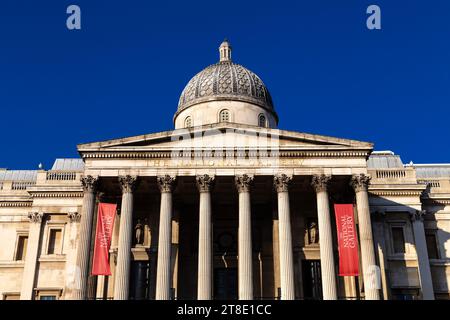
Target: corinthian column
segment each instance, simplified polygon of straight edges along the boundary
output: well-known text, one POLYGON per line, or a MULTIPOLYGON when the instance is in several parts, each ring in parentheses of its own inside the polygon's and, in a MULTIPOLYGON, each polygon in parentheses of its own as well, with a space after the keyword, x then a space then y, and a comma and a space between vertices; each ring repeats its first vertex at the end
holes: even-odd
POLYGON ((212 289, 212 228, 211 205, 211 197, 210 192, 214 183, 214 176, 210 176, 206 174, 196 177, 197 186, 200 193, 199 220, 199 234, 198 265, 198 300, 211 300, 213 296, 212 289))
POLYGON ((250 189, 253 182, 253 177, 245 174, 240 176, 235 176, 235 181, 239 194, 239 218, 238 241, 239 241, 238 248, 238 278, 239 300, 253 300, 253 278, 252 255, 252 244, 251 221, 251 212, 250 189))
POLYGON ((36 265, 38 256, 39 248, 39 244, 43 214, 42 212, 32 212, 27 215, 30 221, 29 234, 29 238, 27 248, 23 273, 22 282, 21 292, 20 297, 21 300, 33 300, 33 292, 35 280, 36 270, 36 265))
POLYGON ((133 217, 133 193, 136 186, 137 177, 135 176, 126 175, 118 177, 122 190, 122 198, 121 211, 119 235, 117 259, 115 279, 114 298, 116 300, 127 300, 129 295, 129 282, 130 272, 131 250, 132 225, 133 217))
POLYGON ((368 187, 371 177, 364 174, 352 176, 351 185, 355 190, 358 216, 358 224, 360 240, 361 253, 361 257, 365 295, 365 300, 379 300, 380 276, 379 268, 376 264, 373 239, 368 196, 368 187))
POLYGON ((288 176, 285 174, 274 176, 274 185, 277 191, 278 203, 279 235, 280 253, 279 251, 280 261, 280 272, 281 294, 281 300, 295 300, 294 279, 294 274, 293 253, 290 214, 289 194, 288 189, 292 179, 292 176, 288 176))
POLYGON ((411 220, 413 228, 415 246, 418 260, 419 272, 422 294, 422 298, 425 300, 434 300, 434 292, 431 274, 429 258, 426 244, 426 240, 424 226, 423 221, 426 211, 425 210, 421 211, 417 211, 411 214, 411 220))
POLYGON ((69 300, 73 299, 74 279, 74 274, 76 263, 76 254, 77 236, 81 217, 80 212, 72 211, 67 213, 68 218, 70 222, 68 226, 69 248, 68 246, 66 257, 66 273, 64 293, 64 300, 69 300))
POLYGON ((93 220, 95 203, 95 193, 98 181, 98 178, 89 175, 80 178, 84 192, 79 235, 79 240, 77 252, 76 267, 74 271, 74 294, 73 296, 74 300, 85 300, 87 297, 87 284, 89 273, 89 263, 91 243, 91 237, 93 220))
POLYGON ((321 266, 322 288, 324 300, 337 300, 337 292, 335 268, 333 248, 333 242, 329 203, 327 187, 332 176, 320 175, 314 175, 312 178, 312 185, 316 192, 317 201, 319 236, 321 266))
POLYGON ((170 300, 171 276, 171 257, 172 235, 172 191, 175 184, 175 178, 168 175, 157 177, 157 181, 161 194, 160 218, 159 225, 158 257, 157 264, 156 300, 170 300))

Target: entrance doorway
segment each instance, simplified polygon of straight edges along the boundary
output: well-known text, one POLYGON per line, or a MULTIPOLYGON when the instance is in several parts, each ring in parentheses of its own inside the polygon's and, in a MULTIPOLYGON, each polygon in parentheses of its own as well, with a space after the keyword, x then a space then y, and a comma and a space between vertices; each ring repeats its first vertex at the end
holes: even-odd
POLYGON ((149 285, 150 265, 148 261, 131 261, 130 283, 129 298, 131 300, 140 300, 149 299, 149 285))
POLYGON ((302 263, 303 293, 304 299, 313 300, 319 300, 323 298, 322 292, 321 275, 321 271, 320 260, 303 260, 302 263))
POLYGON ((214 299, 221 300, 233 300, 238 298, 237 268, 216 268, 214 271, 214 299))

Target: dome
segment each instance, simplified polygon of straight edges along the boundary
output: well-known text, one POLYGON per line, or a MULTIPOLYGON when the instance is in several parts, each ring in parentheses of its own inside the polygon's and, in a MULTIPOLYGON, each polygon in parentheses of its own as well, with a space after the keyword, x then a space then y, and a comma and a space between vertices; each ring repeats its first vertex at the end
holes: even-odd
POLYGON ((197 74, 188 82, 181 95, 179 101, 177 114, 190 107, 197 104, 210 101, 240 101, 252 104, 263 108, 271 113, 276 117, 271 96, 267 88, 262 81, 256 74, 244 67, 231 61, 231 47, 226 39, 221 45, 219 49, 220 53, 220 61, 207 67, 197 74))

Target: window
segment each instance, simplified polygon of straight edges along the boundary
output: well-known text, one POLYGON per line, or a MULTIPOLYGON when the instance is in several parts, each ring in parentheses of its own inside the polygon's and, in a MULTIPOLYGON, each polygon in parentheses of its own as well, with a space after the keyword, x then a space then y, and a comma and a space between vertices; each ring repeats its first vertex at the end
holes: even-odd
POLYGON ((426 246, 427 244, 428 255, 429 259, 439 259, 439 255, 437 241, 436 234, 432 231, 427 231, 426 236, 426 246))
POLYGON ((266 117, 262 114, 260 114, 259 117, 258 121, 258 125, 261 127, 266 127, 266 117))
POLYGON ((192 126, 192 119, 189 115, 187 118, 186 116, 185 123, 185 128, 193 127, 192 126))
POLYGON ((62 239, 61 234, 62 236, 62 230, 60 229, 50 229, 49 232, 49 237, 47 254, 61 254, 61 245, 62 239))
POLYGON ((230 114, 228 110, 222 110, 221 112, 220 110, 219 118, 219 122, 229 122, 230 120, 230 114))
POLYGON ((396 253, 405 253, 405 241, 404 236, 403 227, 392 227, 391 232, 392 230, 393 249, 395 254, 396 253))
POLYGON ((417 300, 419 295, 419 293, 417 289, 416 289, 397 288, 391 290, 393 300, 417 300))
POLYGON ((3 300, 20 300, 20 293, 5 293, 4 291, 3 296, 3 300))
POLYGON ((35 300, 59 300, 59 297, 60 299, 62 293, 62 289, 58 288, 37 288, 39 289, 35 289, 35 300))
POLYGON ((15 259, 16 261, 20 261, 25 260, 26 253, 27 249, 28 237, 27 235, 19 235, 17 243, 17 246, 15 259))

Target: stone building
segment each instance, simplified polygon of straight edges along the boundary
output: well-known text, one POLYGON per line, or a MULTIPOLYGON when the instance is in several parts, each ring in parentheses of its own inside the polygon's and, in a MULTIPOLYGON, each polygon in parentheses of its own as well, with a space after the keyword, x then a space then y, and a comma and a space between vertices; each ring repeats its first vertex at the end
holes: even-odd
POLYGON ((220 47, 220 61, 206 68, 192 78, 182 92, 174 119, 175 130, 78 145, 80 159, 57 159, 50 170, 0 170, 0 299, 362 299, 448 299, 450 290, 450 164, 403 164, 399 156, 389 151, 375 152, 371 143, 278 129, 278 119, 269 91, 258 76, 241 65, 231 62, 231 45, 225 40, 220 47), (333 205, 337 203, 353 204, 358 237, 361 275, 357 277, 338 277, 338 248, 333 205), (109 258, 112 276, 90 276, 98 202, 114 203, 118 205, 109 258))

